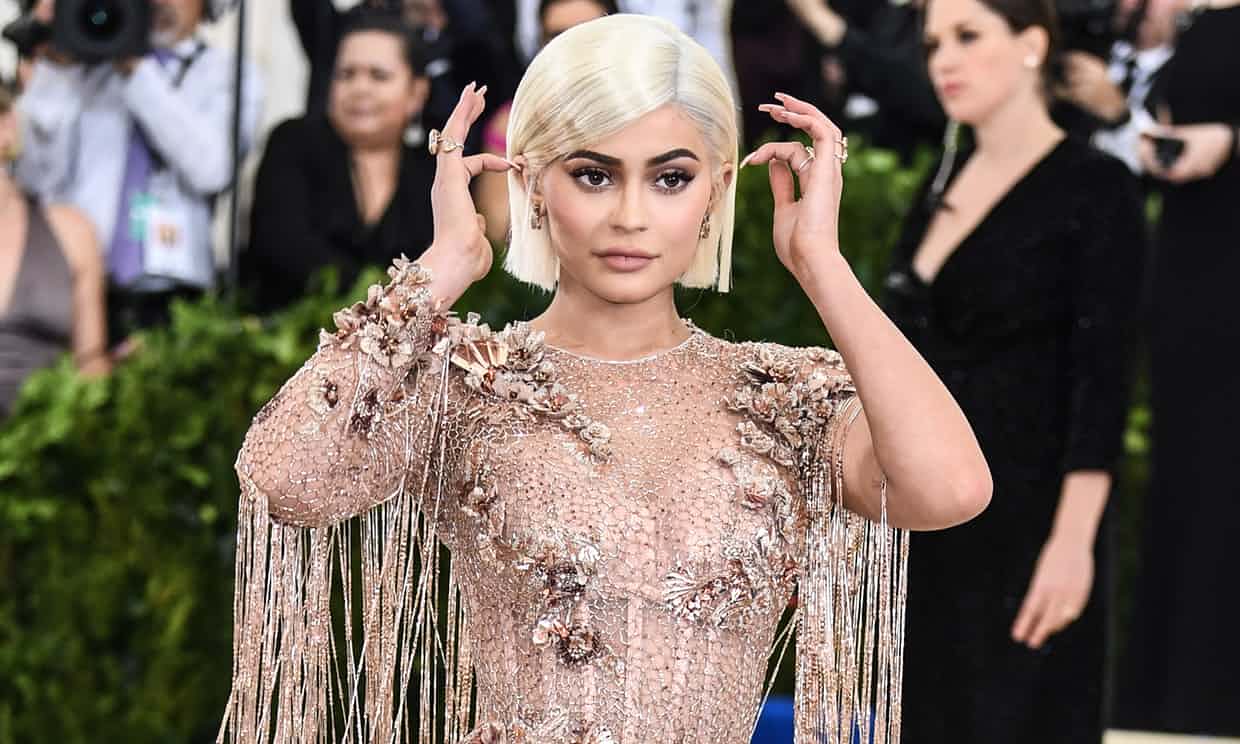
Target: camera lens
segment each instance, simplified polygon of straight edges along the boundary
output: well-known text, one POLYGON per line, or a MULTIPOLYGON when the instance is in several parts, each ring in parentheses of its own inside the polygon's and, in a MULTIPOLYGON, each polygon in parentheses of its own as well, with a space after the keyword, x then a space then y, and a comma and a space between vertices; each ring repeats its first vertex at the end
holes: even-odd
POLYGON ((126 22, 124 6, 110 0, 94 0, 82 4, 79 10, 79 27, 87 38, 93 41, 107 41, 113 39, 124 27, 126 22))

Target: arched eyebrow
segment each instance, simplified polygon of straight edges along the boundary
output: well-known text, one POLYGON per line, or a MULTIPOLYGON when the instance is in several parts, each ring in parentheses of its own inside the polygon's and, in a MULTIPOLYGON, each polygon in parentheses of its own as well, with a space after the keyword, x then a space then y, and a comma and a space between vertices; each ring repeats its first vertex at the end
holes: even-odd
MULTIPOLYGON (((623 163, 620 159, 589 150, 580 150, 572 152, 564 160, 583 159, 588 159, 610 167, 619 166, 623 163)), ((696 154, 687 148, 678 148, 654 157, 647 161, 647 167, 657 166, 682 157, 686 157, 701 162, 696 154)))

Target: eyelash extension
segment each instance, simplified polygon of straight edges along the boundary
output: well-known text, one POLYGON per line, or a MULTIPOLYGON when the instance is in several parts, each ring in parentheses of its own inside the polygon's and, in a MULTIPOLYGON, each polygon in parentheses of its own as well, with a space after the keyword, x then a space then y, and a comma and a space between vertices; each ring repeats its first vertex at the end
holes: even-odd
POLYGON ((611 181, 611 175, 602 169, 593 167, 583 167, 575 170, 571 173, 572 177, 583 187, 591 191, 599 191, 603 189, 606 184, 597 186, 583 181, 582 176, 599 175, 611 181))
MULTIPOLYGON (((673 177, 679 180, 679 185, 672 187, 657 186, 658 190, 668 193, 676 193, 683 189, 695 179, 694 175, 682 170, 670 170, 658 174, 655 179, 656 183, 664 178, 673 177)), ((608 172, 602 169, 593 167, 582 167, 573 171, 571 175, 581 186, 591 191, 599 191, 605 188, 605 184, 596 186, 582 180, 583 177, 597 175, 610 180, 611 176, 608 172)))

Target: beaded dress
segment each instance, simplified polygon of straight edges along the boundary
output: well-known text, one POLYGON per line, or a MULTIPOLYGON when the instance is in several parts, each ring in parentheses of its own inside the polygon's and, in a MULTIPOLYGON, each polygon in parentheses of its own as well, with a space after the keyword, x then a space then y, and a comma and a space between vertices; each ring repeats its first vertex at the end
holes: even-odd
POLYGON ((772 667, 796 635, 796 729, 799 742, 897 741, 907 535, 844 510, 840 502, 843 443, 861 406, 841 358, 833 351, 722 341, 696 328, 681 345, 627 363, 593 360, 549 346, 524 323, 498 331, 440 310, 428 292, 429 272, 399 259, 387 287, 372 286, 367 301, 340 312, 312 358, 256 416, 237 461, 242 490, 239 519, 233 685, 220 741, 542 744, 748 743, 772 667), (781 625, 795 593, 796 611, 781 625))

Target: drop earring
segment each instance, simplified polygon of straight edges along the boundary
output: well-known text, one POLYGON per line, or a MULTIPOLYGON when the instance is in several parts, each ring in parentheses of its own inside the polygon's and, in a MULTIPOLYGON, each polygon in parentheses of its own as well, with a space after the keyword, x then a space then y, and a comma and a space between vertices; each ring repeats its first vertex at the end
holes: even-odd
POLYGON ((699 232, 699 240, 705 240, 710 236, 711 228, 710 214, 708 212, 704 217, 699 232))
POLYGON ((530 223, 531 230, 541 230, 543 225, 543 218, 542 205, 538 202, 534 203, 530 223))

